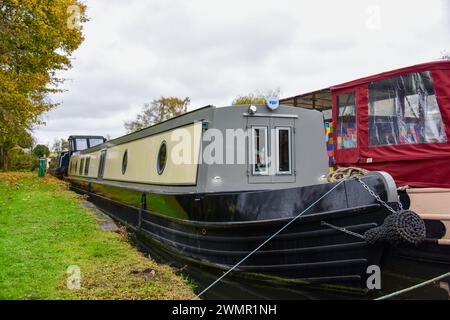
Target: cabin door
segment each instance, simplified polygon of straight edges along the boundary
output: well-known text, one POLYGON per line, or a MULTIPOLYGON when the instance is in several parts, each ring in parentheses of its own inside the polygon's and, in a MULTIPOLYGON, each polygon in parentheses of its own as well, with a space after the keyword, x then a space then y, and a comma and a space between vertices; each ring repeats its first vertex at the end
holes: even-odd
POLYGON ((256 116, 247 118, 247 127, 249 131, 249 139, 248 150, 249 164, 248 171, 249 183, 291 183, 296 181, 294 163, 294 131, 295 119, 291 118, 285 118, 256 116))

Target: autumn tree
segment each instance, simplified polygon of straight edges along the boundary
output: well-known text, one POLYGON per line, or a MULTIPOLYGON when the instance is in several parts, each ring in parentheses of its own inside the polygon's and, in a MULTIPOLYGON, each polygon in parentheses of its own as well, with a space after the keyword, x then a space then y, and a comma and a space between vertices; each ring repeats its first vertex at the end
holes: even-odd
POLYGON ((38 158, 47 157, 49 156, 50 152, 49 148, 45 145, 39 144, 35 146, 32 152, 33 155, 38 158))
POLYGON ((154 100, 150 103, 146 103, 141 113, 137 115, 136 119, 132 121, 125 122, 124 126, 128 133, 134 132, 152 125, 169 119, 182 114, 186 112, 187 108, 190 103, 190 99, 187 97, 183 99, 175 97, 161 97, 160 99, 154 100))
POLYGON ((1 0, 0 5, 0 169, 5 169, 7 154, 14 142, 16 132, 28 132, 33 125, 41 123, 39 119, 40 115, 56 106, 49 98, 49 94, 60 91, 60 86, 63 80, 57 76, 57 72, 69 69, 71 65, 71 55, 79 46, 83 40, 81 24, 86 21, 85 12, 85 6, 77 0, 1 0))
POLYGON ((249 104, 262 105, 266 104, 267 97, 268 98, 273 97, 277 97, 277 99, 280 95, 280 89, 278 88, 276 89, 267 91, 266 93, 257 92, 246 94, 248 95, 241 95, 237 97, 232 101, 232 105, 245 105, 249 104))

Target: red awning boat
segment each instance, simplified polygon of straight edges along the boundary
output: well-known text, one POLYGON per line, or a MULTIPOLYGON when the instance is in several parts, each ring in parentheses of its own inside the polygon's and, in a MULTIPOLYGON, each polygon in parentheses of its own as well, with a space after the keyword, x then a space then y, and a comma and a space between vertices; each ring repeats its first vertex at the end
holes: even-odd
MULTIPOLYGON (((281 100, 281 103, 327 111, 330 119, 332 110, 334 150, 334 162, 337 167, 358 166, 372 171, 379 170, 390 172, 399 186, 450 188, 450 61, 437 61, 412 66, 382 73, 348 82, 313 92, 281 100)), ((323 112, 326 119, 327 112, 323 112)))

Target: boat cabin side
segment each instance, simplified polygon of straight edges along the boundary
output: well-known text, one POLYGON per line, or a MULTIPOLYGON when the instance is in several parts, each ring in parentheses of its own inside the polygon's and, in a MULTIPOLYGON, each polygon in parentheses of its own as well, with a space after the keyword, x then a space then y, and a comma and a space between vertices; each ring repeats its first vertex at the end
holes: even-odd
POLYGON ((320 112, 284 106, 271 110, 265 106, 232 106, 219 108, 210 106, 196 110, 175 118, 131 134, 107 142, 85 150, 71 157, 69 167, 69 177, 77 179, 100 180, 104 183, 115 182, 152 187, 167 192, 223 192, 288 188, 316 184, 321 182, 321 177, 327 173, 328 163, 325 142, 321 128, 322 116, 320 112))

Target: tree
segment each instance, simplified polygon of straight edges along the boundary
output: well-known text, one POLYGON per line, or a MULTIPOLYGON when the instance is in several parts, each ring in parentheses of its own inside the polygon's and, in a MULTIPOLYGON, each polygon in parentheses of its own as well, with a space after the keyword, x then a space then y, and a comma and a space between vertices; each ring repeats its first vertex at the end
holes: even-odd
POLYGON ((276 89, 267 91, 266 93, 257 92, 253 93, 250 93, 246 95, 241 95, 237 97, 232 101, 232 105, 240 105, 255 104, 257 105, 266 104, 267 97, 268 98, 273 97, 277 97, 277 99, 280 95, 280 89, 278 88, 276 89))
POLYGON ((35 157, 40 158, 44 157, 48 157, 50 153, 50 152, 49 148, 45 145, 39 144, 33 149, 32 153, 35 157))
POLYGON ((14 149, 31 149, 34 143, 32 135, 28 129, 23 129, 19 127, 14 127, 10 128, 11 135, 4 135, 0 134, 0 170, 9 170, 10 166, 9 165, 10 161, 9 156, 9 152, 14 149))
POLYGON ((155 124, 169 119, 176 116, 180 115, 186 112, 187 108, 190 103, 190 99, 187 97, 183 99, 178 98, 174 97, 161 97, 160 99, 154 100, 150 103, 146 103, 141 113, 137 115, 136 119, 133 121, 124 122, 124 126, 128 133, 134 132, 155 124))
POLYGON ((16 148, 11 149, 8 156, 8 165, 10 170, 17 171, 30 171, 36 168, 36 159, 31 152, 24 150, 19 147, 14 147, 16 148))
MULTIPOLYGON (((0 143, 0 154, 5 160, 8 152, 12 148, 8 143, 15 140, 14 135, 17 130, 26 131, 34 125, 40 123, 39 117, 42 113, 54 108, 57 104, 50 101, 49 94, 60 91, 59 87, 63 80, 57 76, 57 72, 71 68, 71 55, 79 46, 83 40, 81 24, 87 20, 85 16, 85 6, 77 0, 2 0, 0 4, 0 135, 3 139, 0 143)), ((4 169, 7 161, 0 161, 0 169, 4 169)))
POLYGON ((56 153, 64 151, 68 151, 69 147, 69 143, 66 139, 60 138, 62 139, 55 139, 52 147, 52 151, 56 153))

